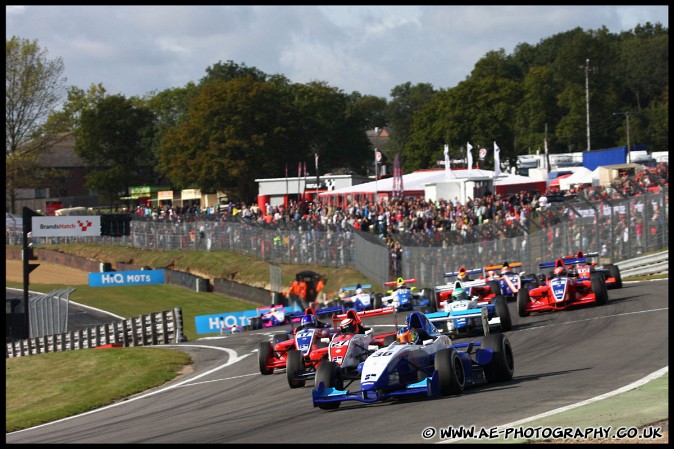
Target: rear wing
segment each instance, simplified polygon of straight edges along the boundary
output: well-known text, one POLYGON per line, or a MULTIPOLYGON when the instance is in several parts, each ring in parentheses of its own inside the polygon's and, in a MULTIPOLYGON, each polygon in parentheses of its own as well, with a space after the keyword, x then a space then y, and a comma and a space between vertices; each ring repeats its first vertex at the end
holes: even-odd
MULTIPOLYGON (((364 310, 356 313, 361 320, 377 316, 381 316, 386 315, 395 314, 395 306, 387 306, 381 308, 368 310, 364 310)), ((346 313, 341 314, 335 315, 331 318, 333 322, 339 322, 348 317, 346 313)))
POLYGON ((427 317, 431 322, 444 322, 470 318, 480 318, 481 320, 484 336, 489 335, 490 331, 489 325, 488 312, 486 307, 481 307, 477 309, 470 309, 463 311, 444 312, 446 313, 438 312, 427 315, 427 317))
MULTIPOLYGON (((399 282, 399 280, 395 280, 397 281, 389 281, 384 283, 385 286, 389 287, 393 286, 397 286, 399 282)), ((402 280, 404 284, 410 284, 415 283, 418 281, 414 278, 410 279, 404 279, 402 280)))
POLYGON ((477 287, 486 285, 486 281, 483 279, 476 279, 478 280, 466 281, 457 281, 443 285, 435 287, 435 292, 441 292, 455 289, 456 285, 456 282, 460 282, 462 288, 467 289, 473 287, 477 287))
MULTIPOLYGON (((344 310, 342 306, 333 306, 331 307, 327 307, 314 310, 314 314, 317 316, 324 315, 329 315, 333 314, 344 313, 344 310)), ((300 311, 296 312, 289 313, 289 315, 292 320, 301 319, 305 315, 305 311, 300 311)))
MULTIPOLYGON (((485 267, 484 268, 485 271, 495 270, 499 270, 503 268, 503 264, 493 264, 485 267)), ((523 263, 519 262, 515 262, 511 263, 507 263, 509 268, 514 268, 521 267, 523 263)))
POLYGON ((559 262, 562 261, 564 265, 569 265, 584 264, 588 262, 585 257, 580 258, 576 257, 569 257, 567 258, 559 259, 555 260, 557 261, 540 263, 539 266, 540 269, 550 268, 554 268, 559 265, 559 262))
MULTIPOLYGON (((340 292, 345 292, 354 291, 358 288, 357 284, 356 286, 352 286, 342 287, 340 290, 340 292)), ((372 284, 368 284, 361 284, 360 287, 364 289, 370 289, 372 288, 372 284)))
MULTIPOLYGON (((475 268, 470 270, 466 270, 466 274, 469 275, 477 275, 475 274, 483 275, 483 269, 481 268, 475 268)), ((451 272, 446 272, 443 274, 444 278, 458 277, 459 271, 453 271, 451 272)))

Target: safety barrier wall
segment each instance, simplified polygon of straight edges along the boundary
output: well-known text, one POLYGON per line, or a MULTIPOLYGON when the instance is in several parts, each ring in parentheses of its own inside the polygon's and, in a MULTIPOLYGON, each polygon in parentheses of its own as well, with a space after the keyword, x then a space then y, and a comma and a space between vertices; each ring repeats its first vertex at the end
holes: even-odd
POLYGON ((158 345, 176 343, 183 341, 182 311, 179 307, 174 309, 145 315, 69 332, 26 339, 6 343, 6 357, 11 358, 44 353, 91 348, 108 345, 119 345, 125 347, 158 345))

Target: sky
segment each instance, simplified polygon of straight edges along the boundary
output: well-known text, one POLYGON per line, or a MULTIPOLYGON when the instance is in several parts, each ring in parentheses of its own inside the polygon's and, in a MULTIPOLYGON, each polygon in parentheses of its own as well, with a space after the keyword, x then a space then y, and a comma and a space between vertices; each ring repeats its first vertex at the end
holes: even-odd
POLYGON ((86 90, 90 85, 101 83, 108 93, 132 97, 184 86, 190 82, 198 83, 209 67, 229 61, 273 75, 283 75, 294 83, 323 82, 348 94, 355 92, 389 99, 392 88, 405 83, 430 83, 435 90, 452 88, 469 76, 476 62, 488 52, 502 49, 510 55, 521 42, 534 45, 551 36, 577 28, 596 30, 604 26, 613 33, 631 30, 638 24, 659 23, 668 28, 668 6, 584 6, 580 5, 536 6, 453 5, 447 6, 358 6, 354 5, 302 6, 233 6, 50 6, 42 5, 6 6, 6 38, 17 37, 37 41, 49 59, 62 58, 67 85, 86 90))

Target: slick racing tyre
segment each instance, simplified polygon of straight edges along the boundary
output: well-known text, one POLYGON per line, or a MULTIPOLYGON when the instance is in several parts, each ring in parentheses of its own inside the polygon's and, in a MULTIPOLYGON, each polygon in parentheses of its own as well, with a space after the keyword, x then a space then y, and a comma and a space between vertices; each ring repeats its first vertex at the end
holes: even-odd
POLYGON ((250 319, 250 325, 252 330, 262 329, 261 317, 253 317, 251 318, 250 319))
POLYGON ((490 288, 492 293, 497 296, 500 295, 502 295, 502 293, 499 282, 497 281, 489 281, 489 283, 488 284, 490 288))
POLYGON ((378 309, 382 307, 382 301, 383 295, 380 293, 376 293, 374 296, 373 307, 374 309, 378 309))
POLYGON ((463 364, 459 355, 455 348, 445 348, 440 350, 435 354, 434 367, 438 372, 438 376, 440 388, 440 392, 442 396, 453 395, 458 395, 464 392, 466 379, 463 364))
POLYGON ((605 280, 603 274, 599 273, 591 273, 591 287, 592 291, 595 295, 597 305, 604 305, 608 303, 608 294, 606 285, 605 280))
POLYGON ((505 299, 500 295, 495 298, 494 302, 496 314, 500 319, 500 330, 503 332, 510 331, 512 328, 512 323, 510 313, 505 299))
POLYGON ((607 268, 609 272, 609 276, 615 278, 615 282, 612 286, 613 289, 617 289, 622 288, 623 285, 620 270, 618 266, 613 264, 609 264, 604 267, 607 268))
MULTIPOLYGON (((336 362, 326 361, 322 361, 318 367, 315 377, 315 388, 318 388, 321 382, 327 388, 333 388, 341 390, 343 389, 343 380, 341 374, 341 370, 339 366, 336 362)), ((320 409, 327 410, 338 409, 342 402, 336 401, 337 402, 322 403, 316 404, 320 409)))
POLYGON ((297 379, 297 376, 304 371, 304 360, 301 351, 297 350, 288 350, 286 358, 286 370, 288 383, 291 388, 300 388, 305 386, 306 380, 304 379, 297 379))
POLYGON ((485 377, 488 382, 506 381, 512 379, 514 371, 514 358, 509 340, 503 333, 486 335, 479 348, 492 350, 492 361, 488 364, 484 366, 484 371, 485 377))
POLYGON ((530 315, 526 308, 530 301, 530 297, 529 290, 525 289, 520 289, 517 294, 517 305, 518 313, 520 317, 525 317, 530 315))
POLYGON ((271 343, 267 341, 263 342, 259 342, 258 347, 258 358, 260 371, 262 375, 268 375, 273 374, 274 368, 267 368, 267 361, 272 358, 273 352, 273 348, 271 343))

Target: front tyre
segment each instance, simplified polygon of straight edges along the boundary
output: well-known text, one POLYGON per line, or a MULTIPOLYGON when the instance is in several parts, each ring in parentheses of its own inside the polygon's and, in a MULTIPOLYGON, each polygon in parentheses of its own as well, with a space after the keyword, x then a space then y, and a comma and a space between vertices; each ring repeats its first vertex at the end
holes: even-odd
POLYGON ((601 273, 591 273, 591 287, 592 291, 595 295, 597 305, 604 305, 608 303, 608 294, 606 285, 604 277, 601 273))
POLYGON ((438 374, 440 389, 441 396, 454 395, 458 395, 464 392, 466 379, 463 364, 459 355, 455 348, 445 348, 438 351, 435 356, 434 367, 438 374))
POLYGON ((490 383, 500 381, 504 381, 512 379, 514 371, 514 358, 511 345, 508 338, 503 334, 488 334, 482 342, 480 349, 492 349, 492 361, 488 364, 484 366, 484 372, 486 380, 490 383))
POLYGON ((508 306, 503 296, 497 296, 494 301, 495 308, 496 314, 500 319, 500 330, 503 332, 510 331, 512 328, 512 322, 508 306))
POLYGON ((272 356, 273 352, 273 348, 270 342, 264 341, 266 342, 259 342, 258 347, 258 356, 259 368, 262 375, 269 375, 273 373, 274 369, 267 367, 267 362, 272 356))
POLYGON ((297 350, 288 350, 286 358, 286 370, 288 383, 291 389, 304 387, 306 383, 306 379, 297 379, 297 376, 304 371, 304 360, 301 351, 297 350))
MULTIPOLYGON (((324 361, 318 366, 315 377, 315 389, 322 383, 327 388, 334 388, 339 390, 343 390, 343 380, 341 374, 341 370, 339 366, 336 362, 324 361)), ((320 409, 327 410, 333 410, 339 408, 342 402, 336 401, 337 402, 321 403, 317 404, 320 409)))
POLYGON ((530 297, 529 290, 525 289, 520 289, 517 294, 517 305, 518 313, 520 317, 524 317, 529 316, 529 312, 527 310, 527 306, 530 302, 530 297))

